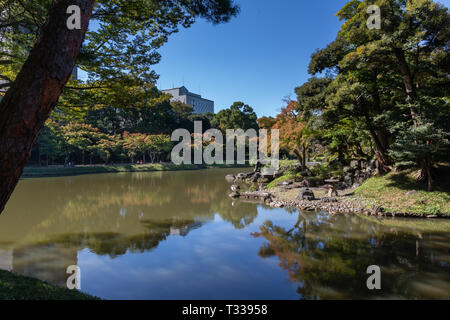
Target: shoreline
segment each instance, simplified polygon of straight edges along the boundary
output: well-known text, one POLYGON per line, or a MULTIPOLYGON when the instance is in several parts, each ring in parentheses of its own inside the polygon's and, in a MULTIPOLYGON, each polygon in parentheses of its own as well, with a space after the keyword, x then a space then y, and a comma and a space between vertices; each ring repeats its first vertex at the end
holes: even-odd
MULTIPOLYGON (((366 174, 363 176, 359 174, 351 177, 349 167, 344 171, 348 172, 346 176, 335 175, 336 178, 329 178, 331 174, 315 174, 306 172, 299 172, 296 166, 290 163, 285 163, 283 173, 279 176, 263 180, 256 167, 253 173, 247 174, 230 175, 225 178, 229 181, 238 184, 242 183, 253 191, 258 189, 261 191, 240 193, 239 186, 232 186, 230 197, 234 198, 255 199, 263 200, 266 204, 272 207, 289 207, 312 211, 328 211, 331 215, 340 214, 356 214, 368 216, 389 217, 406 217, 426 219, 438 218, 443 219, 450 218, 450 186, 447 180, 438 179, 434 191, 428 191, 425 185, 417 180, 414 175, 414 170, 393 171, 383 175, 366 174), (259 183, 259 188, 254 184, 259 183)), ((450 167, 442 165, 438 168, 443 177, 450 171, 450 167)))
POLYGON ((225 164, 221 165, 177 165, 169 163, 156 163, 154 164, 128 164, 106 165, 83 165, 72 167, 57 166, 39 167, 25 167, 20 179, 51 177, 56 177, 73 176, 91 174, 130 172, 146 172, 169 171, 198 170, 217 168, 249 168, 249 165, 229 165, 225 164))
MULTIPOLYGON (((329 198, 330 197, 322 197, 315 200, 301 200, 283 197, 284 191, 274 190, 269 189, 263 191, 274 195, 270 200, 265 202, 270 206, 276 208, 289 207, 309 211, 327 211, 330 215, 349 214, 353 214, 369 216, 386 217, 414 218, 427 219, 449 219, 450 215, 427 215, 422 213, 408 212, 392 212, 382 206, 371 204, 371 200, 352 196, 354 195, 346 194, 341 196, 329 198)), ((311 188, 314 192, 316 188, 311 188)))

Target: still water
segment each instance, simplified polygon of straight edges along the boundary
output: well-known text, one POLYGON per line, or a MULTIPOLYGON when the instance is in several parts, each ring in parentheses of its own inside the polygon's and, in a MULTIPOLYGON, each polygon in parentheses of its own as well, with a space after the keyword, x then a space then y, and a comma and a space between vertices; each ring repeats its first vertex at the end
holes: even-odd
POLYGON ((273 209, 258 203, 228 199, 229 185, 224 178, 225 174, 243 171, 232 169, 210 169, 197 171, 103 174, 68 177, 25 179, 20 182, 0 219, 0 268, 41 279, 60 286, 66 286, 66 267, 77 264, 81 270, 81 290, 105 299, 301 299, 450 298, 450 226, 448 221, 379 220, 353 216, 330 217, 326 212, 310 213, 287 209, 273 209), (368 291, 366 270, 369 265, 378 265, 381 269, 381 290, 368 291))

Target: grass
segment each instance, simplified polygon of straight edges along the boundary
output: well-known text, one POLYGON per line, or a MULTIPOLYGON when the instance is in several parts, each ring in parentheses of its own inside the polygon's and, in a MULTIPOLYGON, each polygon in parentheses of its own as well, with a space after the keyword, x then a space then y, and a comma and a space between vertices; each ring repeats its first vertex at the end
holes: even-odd
POLYGON ((4 270, 0 270, 0 300, 98 300, 99 298, 86 294, 76 290, 70 290, 66 288, 55 286, 40 280, 15 274, 4 270))
MULTIPOLYGON (((367 180, 359 187, 355 189, 354 194, 369 200, 374 204, 384 207, 391 212, 416 213, 427 215, 450 215, 450 199, 448 187, 445 181, 436 184, 436 191, 427 192, 424 184, 416 181, 413 177, 411 171, 405 171, 397 173, 392 172, 384 176, 377 177, 373 177, 367 180), (416 193, 408 195, 406 193, 412 190, 416 190, 416 193)), ((441 172, 443 178, 448 177, 448 175, 441 172)))
POLYGON ((21 178, 43 177, 62 176, 80 175, 84 174, 105 173, 130 172, 140 172, 163 171, 190 170, 206 169, 210 167, 217 168, 246 167, 246 165, 227 165, 225 164, 221 165, 217 164, 213 165, 189 165, 185 164, 179 165, 164 163, 166 164, 155 163, 157 164, 131 164, 109 165, 101 165, 68 167, 60 166, 36 167, 25 167, 21 178))

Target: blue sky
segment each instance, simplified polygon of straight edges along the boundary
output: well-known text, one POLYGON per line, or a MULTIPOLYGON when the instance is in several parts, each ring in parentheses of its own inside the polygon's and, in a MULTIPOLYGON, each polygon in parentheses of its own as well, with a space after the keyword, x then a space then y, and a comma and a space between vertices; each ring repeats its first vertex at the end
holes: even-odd
MULTIPOLYGON (((228 107, 235 101, 242 101, 252 106, 259 117, 266 115, 275 116, 283 106, 283 97, 290 96, 295 99, 294 89, 306 81, 310 76, 307 72, 310 56, 318 48, 322 48, 334 40, 341 24, 335 14, 349 0, 235 0, 241 8, 241 13, 226 24, 213 25, 201 19, 188 29, 181 28, 179 32, 170 36, 168 42, 159 50, 163 60, 153 68, 160 76, 157 86, 160 90, 184 85, 192 92, 201 94, 205 98, 215 101, 215 112, 228 107)), ((448 7, 450 0, 439 0, 448 7)))
POLYGON ((154 68, 160 76, 158 87, 162 89, 184 85, 192 92, 199 93, 204 97, 215 101, 215 112, 228 107, 235 101, 242 101, 252 106, 259 117, 263 115, 276 115, 283 105, 282 99, 288 95, 295 99, 294 88, 308 79, 307 68, 310 56, 317 48, 322 48, 334 39, 341 23, 334 15, 348 0, 281 0, 277 1, 257 0, 238 0, 241 10, 240 14, 228 23, 215 26, 201 19, 189 29, 181 29, 179 33, 172 35, 160 51, 163 60, 154 68))
MULTIPOLYGON (((200 20, 189 29, 181 29, 179 33, 172 35, 161 50, 162 60, 155 68, 160 77, 157 87, 164 89, 183 85, 193 92, 215 101, 215 112, 228 107, 235 101, 242 101, 252 106, 259 117, 263 115, 276 115, 283 106, 282 99, 288 95, 295 99, 294 88, 309 79, 307 71, 310 56, 316 49, 325 47, 329 42, 333 41, 341 24, 335 14, 349 0, 279 0, 275 1, 261 0, 236 0, 241 8, 240 14, 228 23, 215 26, 204 21, 200 20)), ((450 0, 441 0, 448 8, 450 0)))

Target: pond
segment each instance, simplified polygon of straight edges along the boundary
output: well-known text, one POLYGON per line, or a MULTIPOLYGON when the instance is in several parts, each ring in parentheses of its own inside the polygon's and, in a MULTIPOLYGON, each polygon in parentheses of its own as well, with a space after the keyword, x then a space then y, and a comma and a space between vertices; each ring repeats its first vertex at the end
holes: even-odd
POLYGON ((230 186, 224 178, 227 173, 236 173, 242 169, 209 169, 190 171, 103 174, 50 178, 22 179, 0 218, 0 268, 65 286, 67 279, 66 268, 71 265, 78 265, 81 271, 81 290, 105 299, 293 299, 450 298, 450 226, 448 221, 434 221, 390 219, 371 219, 354 215, 331 216, 324 212, 299 212, 293 209, 270 208, 262 204, 229 199, 230 186), (381 290, 368 290, 366 283, 369 275, 365 272, 370 264, 381 267, 381 290))

